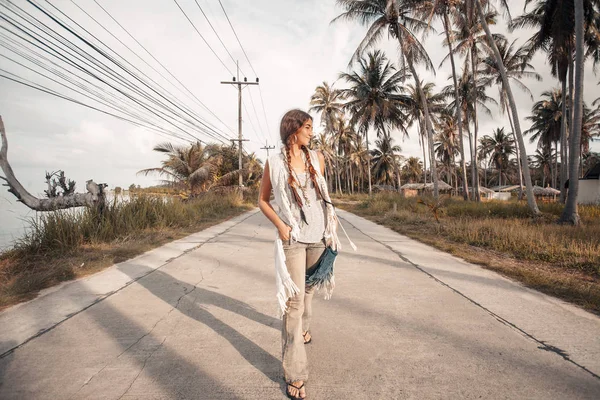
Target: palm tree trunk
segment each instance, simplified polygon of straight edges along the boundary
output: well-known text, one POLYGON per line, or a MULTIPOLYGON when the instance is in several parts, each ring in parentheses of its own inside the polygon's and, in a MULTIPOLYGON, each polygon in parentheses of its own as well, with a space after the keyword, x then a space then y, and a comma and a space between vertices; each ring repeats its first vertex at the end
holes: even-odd
POLYGON ((561 152, 560 183, 560 202, 564 204, 566 197, 566 192, 565 185, 567 178, 568 171, 567 168, 568 165, 567 160, 567 106, 567 80, 565 76, 562 80, 562 92, 561 96, 562 105, 561 128, 561 136, 560 140, 561 152))
MULTIPOLYGON (((420 140, 422 145, 423 153, 423 176, 424 182, 426 185, 427 181, 427 165, 426 148, 424 140, 424 135, 420 134, 420 140)), ((420 121, 420 126, 421 134, 423 129, 421 123, 420 121)))
MULTIPOLYGON (((573 83, 574 77, 574 61, 573 57, 570 57, 569 74, 569 116, 567 130, 569 138, 569 133, 572 132, 573 126, 573 119, 574 109, 573 105, 574 95, 574 81, 573 83)), ((582 160, 580 156, 580 177, 583 177, 582 160)), ((568 145, 567 147, 567 151, 571 151, 568 145)), ((569 159, 569 157, 566 158, 569 159)))
MULTIPOLYGON (((437 171, 433 149, 434 145, 433 140, 433 128, 431 122, 428 106, 428 102, 422 89, 419 77, 410 56, 407 58, 407 62, 415 83, 420 98, 424 113, 425 126, 427 134, 430 165, 432 175, 434 198, 439 199, 438 180, 437 171)), ((402 42, 399 37, 400 46, 402 46, 402 42)))
POLYGON ((575 28, 575 44, 576 46, 574 76, 575 82, 574 87, 573 122, 570 143, 569 188, 566 205, 559 221, 579 226, 580 220, 578 213, 577 200, 579 181, 578 177, 579 173, 579 158, 583 111, 583 102, 584 52, 583 39, 584 34, 583 15, 583 0, 574 0, 575 28))
POLYGON ((559 171, 558 160, 559 150, 558 146, 559 140, 555 141, 555 161, 554 159, 555 165, 555 169, 554 167, 555 172, 553 184, 553 186, 555 189, 558 185, 559 175, 559 171))
POLYGON ((372 187, 371 166, 370 158, 371 158, 369 147, 368 132, 368 127, 365 133, 366 139, 367 158, 367 162, 368 182, 368 193, 370 197, 372 194, 372 187))
POLYGON ((505 103, 507 113, 513 136, 515 143, 515 148, 517 159, 519 178, 519 189, 518 200, 523 200, 523 186, 522 167, 519 147, 517 143, 517 139, 515 133, 514 126, 512 120, 512 115, 510 114, 510 110, 507 103, 505 103))
MULTIPOLYGON (((475 0, 476 6, 480 21, 486 33, 489 43, 493 50, 494 56, 500 72, 504 86, 507 92, 508 98, 514 121, 515 129, 518 140, 525 181, 528 205, 532 213, 536 216, 540 214, 533 192, 533 188, 530 171, 527 162, 526 148, 521 129, 516 105, 501 56, 487 24, 480 1, 475 0)), ((576 4, 581 6, 583 0, 576 0, 576 4)))
POLYGON ((459 147, 461 158, 461 167, 463 195, 465 201, 469 201, 469 194, 467 186, 467 178, 465 157, 462 127, 462 114, 459 99, 458 83, 457 78, 454 58, 453 54, 452 41, 450 35, 450 25, 448 13, 444 13, 444 28, 449 48, 449 52, 451 64, 453 81, 454 85, 456 111, 455 112, 458 126, 459 136, 459 147))
MULTIPOLYGON (((475 148, 473 169, 474 167, 474 175, 475 179, 473 185, 474 197, 477 202, 481 201, 480 191, 479 172, 479 168, 478 157, 476 149, 478 141, 478 122, 477 103, 477 99, 476 94, 473 99, 474 118, 474 142, 475 148)), ((475 52, 471 50, 472 75, 473 81, 473 85, 472 90, 476 91, 477 65, 477 57, 475 52)))
POLYGON ((350 186, 351 194, 354 194, 354 184, 353 171, 352 164, 349 165, 350 182, 350 186))

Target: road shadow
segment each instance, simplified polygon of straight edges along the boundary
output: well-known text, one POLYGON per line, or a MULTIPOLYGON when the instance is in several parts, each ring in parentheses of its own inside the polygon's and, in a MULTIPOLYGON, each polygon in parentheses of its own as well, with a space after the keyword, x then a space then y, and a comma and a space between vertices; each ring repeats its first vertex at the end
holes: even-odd
MULTIPOLYGON (((281 382, 279 367, 281 362, 233 327, 220 320, 207 310, 204 306, 211 305, 235 313, 246 318, 279 331, 281 322, 280 320, 257 311, 246 303, 208 289, 181 281, 160 270, 156 270, 136 282, 155 296, 177 308, 179 312, 205 325, 228 341, 246 361, 272 381, 277 383, 281 382)), ((122 271, 127 273, 126 268, 122 271)))

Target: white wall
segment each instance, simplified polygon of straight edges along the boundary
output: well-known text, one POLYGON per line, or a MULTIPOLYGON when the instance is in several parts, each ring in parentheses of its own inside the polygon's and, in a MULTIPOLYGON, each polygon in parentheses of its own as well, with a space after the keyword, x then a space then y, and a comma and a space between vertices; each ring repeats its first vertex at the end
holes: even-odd
POLYGON ((578 204, 600 204, 600 180, 594 179, 588 179, 584 180, 579 180, 579 188, 577 200, 578 204))
POLYGON ((509 192, 496 192, 492 194, 490 194, 490 198, 492 198, 495 200, 499 200, 506 201, 511 199, 511 193, 509 192))

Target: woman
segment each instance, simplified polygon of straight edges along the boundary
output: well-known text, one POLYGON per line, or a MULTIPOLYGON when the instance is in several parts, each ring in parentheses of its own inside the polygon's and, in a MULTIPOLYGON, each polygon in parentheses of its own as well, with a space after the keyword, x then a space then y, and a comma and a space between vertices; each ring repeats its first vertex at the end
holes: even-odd
POLYGON ((288 398, 303 400, 306 396, 304 384, 308 378, 308 365, 304 345, 312 341, 309 329, 312 310, 311 304, 315 288, 325 289, 326 297, 330 296, 334 286, 332 274, 317 284, 306 288, 305 281, 307 274, 313 273, 327 245, 337 252, 339 244, 336 231, 338 222, 328 193, 324 175, 325 164, 323 155, 307 148, 313 135, 311 115, 299 110, 290 110, 283 116, 280 126, 280 134, 283 145, 280 153, 271 156, 265 165, 259 198, 259 207, 266 217, 274 224, 278 231, 275 253, 277 296, 283 317, 282 330, 282 360, 288 398), (279 211, 274 210, 270 203, 271 190, 279 211))

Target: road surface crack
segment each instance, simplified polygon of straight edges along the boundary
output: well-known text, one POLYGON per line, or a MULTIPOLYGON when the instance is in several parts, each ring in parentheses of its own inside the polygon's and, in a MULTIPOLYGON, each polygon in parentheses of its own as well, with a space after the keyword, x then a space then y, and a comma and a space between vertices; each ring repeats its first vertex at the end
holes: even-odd
POLYGON ((427 271, 423 267, 412 261, 383 241, 378 240, 363 231, 346 219, 340 217, 358 231, 375 242, 380 244, 395 254, 401 259, 440 284, 446 287, 486 312, 502 324, 517 331, 537 344, 539 349, 557 354, 566 361, 576 366, 585 371, 597 379, 600 379, 600 376, 582 365, 571 359, 567 353, 559 348, 546 343, 527 332, 513 323, 502 317, 448 284, 427 271))
POLYGON ((167 339, 166 335, 161 342, 152 352, 149 356, 145 358, 142 367, 138 373, 124 393, 119 397, 119 400, 123 398, 130 390, 141 374, 145 368, 148 361, 162 346, 166 340, 167 339))

